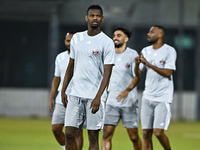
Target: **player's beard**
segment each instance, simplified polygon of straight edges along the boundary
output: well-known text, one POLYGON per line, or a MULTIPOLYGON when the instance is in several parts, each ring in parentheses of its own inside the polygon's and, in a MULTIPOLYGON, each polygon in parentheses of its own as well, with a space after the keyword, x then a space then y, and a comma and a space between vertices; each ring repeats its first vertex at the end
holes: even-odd
POLYGON ((98 28, 98 26, 92 26, 91 24, 91 28, 94 29, 98 28))
POLYGON ((70 46, 67 46, 67 50, 70 51, 70 46))
POLYGON ((122 47, 123 43, 119 43, 121 44, 115 44, 115 48, 119 48, 122 47))
POLYGON ((94 21, 91 22, 90 27, 93 29, 95 29, 99 27, 100 25, 100 23, 99 22, 94 20, 94 21), (92 24, 95 23, 97 24, 92 24))
POLYGON ((158 40, 159 39, 156 39, 148 41, 149 44, 151 45, 155 44, 158 40))

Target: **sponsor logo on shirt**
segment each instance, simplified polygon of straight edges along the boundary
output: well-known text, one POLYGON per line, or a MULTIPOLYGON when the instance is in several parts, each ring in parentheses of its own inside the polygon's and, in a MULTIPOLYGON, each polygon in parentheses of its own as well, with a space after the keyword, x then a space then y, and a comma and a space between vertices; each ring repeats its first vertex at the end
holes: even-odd
POLYGON ((125 66, 125 68, 129 68, 130 66, 130 64, 126 63, 125 66))
POLYGON ((165 64, 165 60, 163 59, 159 61, 161 64, 165 64))
POLYGON ((99 50, 97 49, 93 49, 92 52, 94 55, 98 55, 99 54, 99 50))

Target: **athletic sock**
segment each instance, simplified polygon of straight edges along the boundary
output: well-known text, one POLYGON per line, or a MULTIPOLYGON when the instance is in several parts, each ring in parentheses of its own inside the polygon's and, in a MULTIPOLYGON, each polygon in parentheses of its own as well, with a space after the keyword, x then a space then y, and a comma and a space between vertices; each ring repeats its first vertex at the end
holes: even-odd
POLYGON ((63 150, 67 150, 65 148, 65 145, 64 145, 60 147, 64 148, 63 149, 63 150))

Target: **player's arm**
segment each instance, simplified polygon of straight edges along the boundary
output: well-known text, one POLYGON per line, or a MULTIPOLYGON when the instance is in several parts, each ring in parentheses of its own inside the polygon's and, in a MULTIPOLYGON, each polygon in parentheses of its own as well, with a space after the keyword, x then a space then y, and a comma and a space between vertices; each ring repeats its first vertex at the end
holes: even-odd
POLYGON ((67 94, 66 96, 65 92, 71 79, 73 75, 74 67, 74 59, 70 58, 69 62, 65 75, 62 87, 61 96, 62 98, 62 102, 64 106, 65 108, 68 101, 67 98, 67 94))
POLYGON ((106 87, 107 86, 111 75, 113 64, 107 64, 105 65, 104 66, 104 75, 99 89, 96 96, 93 100, 91 104, 90 109, 92 108, 91 112, 94 113, 95 113, 99 110, 100 102, 101 97, 106 87))
POLYGON ((140 59, 141 63, 142 63, 146 66, 152 69, 159 74, 165 77, 170 78, 171 74, 172 76, 173 70, 171 69, 159 68, 151 64, 144 58, 142 54, 141 55, 140 59))
POLYGON ((52 115, 53 111, 53 110, 55 106, 54 97, 56 93, 60 83, 60 77, 57 77, 55 76, 52 82, 51 93, 50 91, 49 105, 49 110, 52 115))
POLYGON ((149 67, 159 74, 165 77, 170 78, 171 74, 172 76, 173 70, 171 69, 159 68, 153 65, 149 64, 148 67, 149 67))
POLYGON ((118 95, 117 100, 119 102, 123 102, 126 97, 127 97, 129 92, 136 87, 140 80, 140 77, 135 76, 130 85, 123 91, 118 95))
POLYGON ((141 77, 142 72, 139 67, 140 63, 141 63, 140 58, 140 56, 137 56, 134 61, 135 61, 135 65, 134 70, 136 76, 140 79, 141 77))

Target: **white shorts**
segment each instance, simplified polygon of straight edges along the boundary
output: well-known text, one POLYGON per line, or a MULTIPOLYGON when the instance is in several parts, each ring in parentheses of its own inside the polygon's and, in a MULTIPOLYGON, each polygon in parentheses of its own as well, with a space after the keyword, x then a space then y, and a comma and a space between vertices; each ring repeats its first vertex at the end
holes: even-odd
POLYGON ((62 104, 56 103, 55 106, 55 108, 53 112, 52 119, 52 125, 55 124, 64 124, 65 116, 66 109, 65 108, 62 104))
POLYGON ((137 105, 136 107, 115 107, 107 104, 106 107, 106 112, 105 121, 104 125, 112 125, 117 126, 120 120, 121 119, 122 119, 123 125, 126 128, 138 128, 139 124, 139 114, 137 105))
POLYGON ((101 130, 103 129, 105 114, 105 102, 101 101, 101 103, 98 111, 94 114, 91 113, 91 109, 89 109, 92 101, 92 99, 78 98, 80 97, 73 96, 69 96, 69 98, 66 110, 65 121, 65 127, 68 126, 70 126, 78 128, 80 130, 84 128, 88 129, 89 130, 101 130))
POLYGON ((141 113, 141 119, 142 129, 153 129, 157 128, 159 129, 163 129, 167 130, 168 127, 170 122, 171 116, 170 103, 164 102, 162 102, 150 101, 143 98, 142 100, 141 113))

